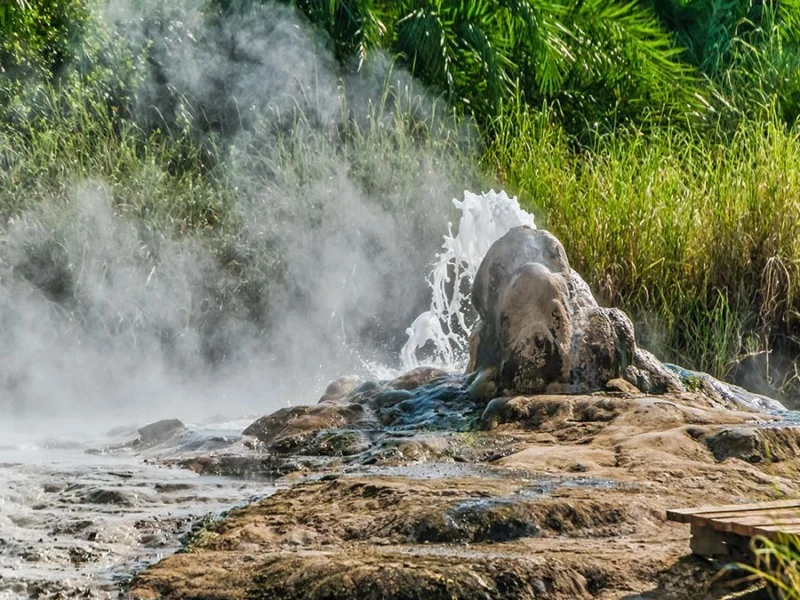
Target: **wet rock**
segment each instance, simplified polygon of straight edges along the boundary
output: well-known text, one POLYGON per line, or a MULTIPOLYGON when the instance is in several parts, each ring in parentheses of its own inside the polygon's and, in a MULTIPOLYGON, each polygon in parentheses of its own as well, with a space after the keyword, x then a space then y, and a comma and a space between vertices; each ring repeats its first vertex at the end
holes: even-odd
POLYGON ((484 429, 490 430, 507 423, 533 428, 555 429, 567 421, 576 423, 607 422, 631 407, 632 403, 624 398, 598 397, 568 397, 550 395, 532 396, 500 397, 493 400, 487 405, 481 417, 481 424, 484 429))
POLYGON ((290 462, 279 460, 272 456, 262 457, 227 455, 220 456, 202 457, 187 459, 178 462, 179 466, 203 475, 217 475, 250 479, 255 478, 263 478, 269 480, 276 479, 297 470, 297 466, 290 462))
POLYGON ((362 461, 366 464, 390 465, 395 464, 422 463, 452 458, 447 442, 439 438, 418 438, 386 437, 373 450, 363 457, 362 461))
POLYGON ((491 542, 505 542, 525 537, 531 537, 537 535, 540 529, 535 516, 526 504, 505 500, 481 499, 466 501, 443 513, 426 515, 414 524, 409 534, 409 541, 413 543, 441 543, 466 542, 470 543, 491 542))
POLYGON ((769 397, 748 391, 735 385, 722 382, 705 373, 692 371, 673 364, 665 364, 664 367, 678 378, 683 388, 687 390, 700 392, 726 408, 756 410, 776 414, 785 413, 785 409, 781 403, 769 397))
POLYGON ((96 560, 96 558, 93 553, 86 549, 77 547, 73 547, 68 550, 69 561, 74 565, 79 566, 91 561, 96 560))
POLYGON ((337 405, 325 403, 312 406, 301 406, 284 408, 272 414, 259 419, 245 429, 244 435, 256 437, 261 443, 278 449, 281 441, 294 439, 293 443, 285 442, 293 449, 299 448, 312 439, 317 432, 328 429, 339 429, 355 425, 369 417, 362 405, 352 403, 337 405))
POLYGON ((78 520, 62 522, 53 527, 52 532, 53 535, 75 535, 88 529, 94 525, 94 521, 82 519, 78 519, 78 520))
POLYGON ((643 391, 660 394, 667 393, 677 393, 685 389, 680 380, 667 366, 663 364, 651 353, 637 346, 634 353, 634 364, 627 369, 625 378, 643 391))
POLYGON ((174 434, 178 432, 186 429, 185 425, 178 419, 164 419, 138 429, 139 439, 139 443, 152 443, 162 441, 174 434))
MULTIPOLYGON (((395 432, 424 429, 462 431, 474 426, 487 398, 473 395, 470 385, 475 378, 460 374, 447 374, 439 370, 425 367, 416 369, 390 383, 373 381, 362 382, 343 397, 339 396, 341 382, 334 382, 329 388, 328 400, 313 406, 300 406, 282 409, 253 423, 244 431, 244 435, 256 437, 267 449, 274 452, 310 455, 319 450, 321 455, 330 455, 327 444, 316 434, 328 430, 373 431, 388 428, 395 432)), ((356 382, 347 383, 350 388, 356 382)))
POLYGON ((784 461, 800 456, 800 434, 795 427, 777 427, 767 428, 745 427, 736 427, 719 431, 706 438, 706 444, 716 460, 721 461, 731 458, 736 458, 754 464, 784 461))
POLYGON ((127 490, 117 489, 91 489, 82 494, 82 501, 87 503, 96 504, 110 504, 129 507, 136 505, 136 498, 135 494, 127 490))
POLYGON ((736 428, 724 430, 708 438, 707 443, 716 460, 722 461, 728 458, 737 458, 752 463, 757 463, 763 461, 760 439, 757 430, 746 428, 736 428))
POLYGON ((140 542, 144 548, 166 548, 171 542, 171 536, 167 533, 160 531, 154 531, 141 535, 140 542))
POLYGON ((590 598, 585 579, 578 568, 563 569, 541 565, 520 559, 506 559, 499 557, 484 559, 466 556, 456 562, 444 556, 416 556, 412 558, 402 554, 354 555, 336 554, 304 559, 298 557, 272 558, 266 562, 256 578, 250 597, 259 599, 276 598, 287 600, 321 600, 334 598, 344 600, 375 600, 382 599, 405 600, 520 600, 539 597, 544 598, 590 598), (535 595, 531 581, 542 581, 545 591, 541 596, 535 595))
POLYGON ((390 396, 379 394, 371 404, 374 408, 376 415, 383 426, 395 431, 438 430, 461 431, 473 428, 483 408, 484 402, 470 395, 462 377, 436 380, 417 389, 413 392, 393 391, 390 396), (409 394, 404 400, 402 394, 409 394))
MULTIPOLYGON (((616 394, 516 396, 472 403, 485 412, 480 422, 492 431, 421 432, 417 429, 332 429, 313 432, 304 451, 320 440, 343 441, 333 434, 358 433, 374 445, 351 460, 331 460, 321 469, 308 468, 309 477, 259 502, 231 511, 213 530, 190 545, 191 552, 174 554, 138 576, 131 587, 131 598, 392 598, 462 598, 532 599, 618 598, 658 586, 667 590, 652 597, 695 600, 698 587, 689 585, 717 573, 717 566, 705 565, 700 578, 675 577, 675 583, 661 584, 658 578, 689 550, 687 526, 664 523, 667 508, 764 500, 797 496, 798 431, 770 422, 751 428, 757 413, 729 410, 699 391, 670 395, 616 394), (708 447, 747 458, 761 453, 763 460, 730 465, 715 459, 708 447), (734 452, 738 429, 758 431, 758 435, 734 452)), ((439 410, 458 412, 467 402, 468 377, 432 381, 380 409, 374 398, 391 390, 383 383, 363 395, 364 411, 399 411, 396 419, 418 419, 431 408, 418 398, 441 392, 439 410)), ((309 466, 304 454, 279 457, 309 466)))
POLYGON ((624 394, 639 394, 640 392, 639 388, 622 378, 617 378, 608 381, 605 386, 607 391, 618 392, 624 394))
POLYGON ((430 383, 438 378, 447 377, 448 373, 440 369, 425 366, 418 367, 400 376, 389 382, 388 387, 395 390, 413 390, 430 383))
POLYGON ((548 232, 523 226, 511 230, 491 247, 484 258, 476 275, 471 299, 481 319, 473 332, 470 347, 469 372, 497 368, 499 386, 506 394, 573 393, 600 391, 610 380, 622 378, 646 393, 681 390, 678 379, 653 358, 636 347, 632 323, 622 311, 599 307, 585 282, 570 268, 563 246, 548 232))
POLYGON ((378 392, 368 400, 368 403, 379 412, 393 407, 401 402, 415 398, 415 394, 407 390, 401 390, 389 389, 387 390, 378 392))
POLYGON ((356 455, 366 451, 371 447, 371 443, 366 437, 364 433, 359 431, 323 431, 316 434, 311 442, 305 452, 312 455, 323 456, 339 457, 356 455))
POLYGON ((356 376, 345 376, 337 379, 328 385, 322 397, 320 398, 319 403, 335 403, 341 401, 357 388, 364 382, 356 376))

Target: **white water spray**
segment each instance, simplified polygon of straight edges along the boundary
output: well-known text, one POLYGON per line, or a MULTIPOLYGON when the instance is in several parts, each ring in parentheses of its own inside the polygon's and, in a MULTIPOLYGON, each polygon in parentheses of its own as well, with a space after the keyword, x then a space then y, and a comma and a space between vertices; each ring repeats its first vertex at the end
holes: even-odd
POLYGON ((468 340, 474 323, 468 316, 470 295, 474 278, 482 260, 491 245, 511 229, 523 225, 535 227, 533 216, 521 208, 516 197, 510 197, 503 191, 497 193, 493 191, 480 195, 465 191, 463 201, 452 200, 461 213, 457 234, 453 236, 452 223, 448 223, 448 233, 429 277, 429 283, 432 289, 431 308, 418 316, 406 331, 408 339, 401 352, 403 367, 406 371, 420 365, 421 360, 430 365, 450 370, 464 368, 468 355, 468 340), (421 359, 416 353, 424 349, 426 355, 421 359))

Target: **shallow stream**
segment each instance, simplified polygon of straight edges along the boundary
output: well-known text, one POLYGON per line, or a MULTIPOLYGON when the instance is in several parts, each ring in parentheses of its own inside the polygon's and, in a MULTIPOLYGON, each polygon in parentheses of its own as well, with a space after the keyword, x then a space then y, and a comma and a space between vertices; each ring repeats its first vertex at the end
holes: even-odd
POLYGON ((156 466, 159 459, 180 458, 192 453, 192 449, 239 438, 243 425, 238 422, 189 427, 172 446, 136 450, 128 448, 97 452, 96 448, 113 446, 136 436, 124 433, 93 440, 51 439, 0 445, 0 599, 37 598, 117 598, 132 572, 178 549, 181 538, 197 520, 218 514, 244 502, 271 494, 276 488, 270 481, 200 476, 188 470, 156 466))

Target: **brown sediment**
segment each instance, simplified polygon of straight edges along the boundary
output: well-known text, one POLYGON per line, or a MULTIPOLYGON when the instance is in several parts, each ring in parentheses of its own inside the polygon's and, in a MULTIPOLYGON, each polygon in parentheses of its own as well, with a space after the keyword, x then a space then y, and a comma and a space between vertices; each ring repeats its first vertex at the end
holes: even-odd
POLYGON ((420 433, 374 442, 390 450, 371 453, 373 467, 348 458, 322 464, 312 476, 262 501, 231 512, 226 518, 198 534, 185 552, 167 558, 136 577, 128 593, 130 598, 230 599, 407 599, 648 598, 681 599, 722 598, 732 584, 714 578, 720 565, 689 556, 689 527, 664 520, 667 508, 719 503, 725 504, 800 496, 797 480, 800 429, 766 423, 766 415, 721 407, 706 395, 691 393, 653 396, 616 393, 579 396, 539 396, 496 399, 489 404, 476 431, 420 433), (418 443, 429 450, 409 452, 418 443))

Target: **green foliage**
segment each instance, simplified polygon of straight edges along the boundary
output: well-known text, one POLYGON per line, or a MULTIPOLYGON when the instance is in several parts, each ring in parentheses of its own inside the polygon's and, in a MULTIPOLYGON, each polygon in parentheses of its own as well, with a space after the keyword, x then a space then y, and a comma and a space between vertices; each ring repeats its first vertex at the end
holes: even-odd
POLYGON ((640 339, 664 358, 723 377, 736 357, 746 352, 744 339, 759 339, 763 350, 800 339, 800 245, 800 177, 800 151, 795 132, 787 131, 778 118, 765 122, 746 122, 728 138, 676 128, 658 128, 646 133, 634 130, 596 137, 590 151, 574 154, 564 131, 553 125, 552 110, 530 111, 524 107, 499 119, 503 126, 487 156, 491 166, 499 169, 507 185, 541 216, 539 221, 563 241, 574 268, 585 276, 604 301, 632 313, 640 339))
POLYGON ((763 119, 774 113, 790 126, 796 123, 800 114, 800 3, 796 0, 785 0, 774 7, 767 4, 761 7, 760 16, 733 39, 729 62, 719 73, 715 81, 717 92, 717 107, 723 117, 737 121, 748 119, 763 119))
POLYGON ((742 119, 763 119, 775 111, 789 126, 795 122, 800 111, 800 6, 797 0, 781 0, 773 2, 753 2, 746 0, 653 0, 652 5, 663 26, 674 35, 679 47, 685 48, 680 59, 695 66, 709 79, 705 96, 714 110, 704 116, 712 122, 721 123, 726 130, 734 129, 742 119))
MULTIPOLYGON (((640 122, 646 117, 668 114, 683 115, 698 109, 699 88, 691 69, 680 63, 671 36, 660 27, 652 11, 635 2, 612 0, 406 0, 391 3, 372 0, 297 0, 292 3, 330 36, 336 56, 347 64, 361 65, 370 51, 388 51, 421 80, 446 95, 447 100, 486 125, 503 105, 520 98, 536 107, 543 101, 557 103, 565 122, 575 134, 597 126, 611 127, 626 119, 640 122)), ((225 11, 241 10, 243 4, 219 1, 225 11)))
POLYGON ((739 568, 750 574, 752 579, 765 585, 771 592, 770 596, 775 597, 779 600, 800 600, 800 536, 794 535, 781 535, 775 540, 760 535, 752 539, 751 546, 756 559, 755 565, 741 564, 735 565, 739 568))
POLYGON ((74 47, 89 17, 89 0, 8 0, 0 5, 0 73, 19 79, 33 76, 46 77, 59 71, 62 66, 73 58, 74 47))

